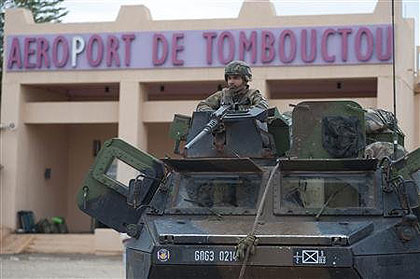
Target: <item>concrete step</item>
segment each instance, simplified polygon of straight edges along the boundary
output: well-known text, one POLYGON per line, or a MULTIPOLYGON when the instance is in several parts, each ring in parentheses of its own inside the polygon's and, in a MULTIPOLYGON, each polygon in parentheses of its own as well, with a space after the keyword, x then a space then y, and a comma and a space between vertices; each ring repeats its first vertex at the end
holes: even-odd
POLYGON ((123 250, 122 239, 118 233, 111 229, 96 229, 94 234, 10 234, 2 238, 0 245, 0 254, 36 253, 77 254, 117 255, 122 254, 123 250))
POLYGON ((94 243, 95 245, 95 238, 94 234, 35 234, 33 241, 29 244, 25 250, 25 252, 34 253, 68 253, 93 254, 95 251, 94 243))
POLYGON ((8 235, 2 239, 1 245, 0 254, 18 254, 24 251, 32 242, 34 238, 34 235, 26 234, 10 234, 8 235))

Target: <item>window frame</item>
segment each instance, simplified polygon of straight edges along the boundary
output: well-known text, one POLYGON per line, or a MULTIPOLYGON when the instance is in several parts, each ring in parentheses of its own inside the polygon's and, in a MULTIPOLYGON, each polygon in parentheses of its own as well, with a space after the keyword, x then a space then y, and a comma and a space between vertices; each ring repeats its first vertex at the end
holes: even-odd
POLYGON ((165 209, 165 214, 174 215, 215 215, 215 212, 221 215, 255 215, 256 213, 260 198, 262 193, 263 187, 267 181, 267 175, 262 173, 203 173, 199 173, 195 172, 193 173, 174 173, 174 178, 171 186, 170 187, 169 195, 167 205, 165 209), (210 211, 207 207, 194 206, 190 207, 176 207, 176 203, 178 198, 178 194, 183 180, 183 176, 206 176, 214 178, 221 177, 246 176, 250 175, 260 177, 260 182, 258 186, 256 201, 254 208, 235 207, 228 207, 212 206, 210 211))
POLYGON ((375 171, 372 170, 368 171, 291 171, 287 171, 281 171, 279 177, 279 182, 273 190, 273 211, 275 215, 290 216, 302 215, 307 216, 314 216, 318 214, 321 208, 295 208, 291 212, 289 208, 282 206, 282 179, 285 174, 291 175, 314 176, 322 176, 324 175, 330 177, 339 175, 346 176, 354 174, 364 174, 371 173, 373 177, 374 197, 374 207, 359 207, 337 208, 330 208, 326 207, 321 215, 327 216, 360 215, 366 215, 370 216, 375 215, 383 215, 383 206, 381 180, 381 173, 379 170, 375 171))

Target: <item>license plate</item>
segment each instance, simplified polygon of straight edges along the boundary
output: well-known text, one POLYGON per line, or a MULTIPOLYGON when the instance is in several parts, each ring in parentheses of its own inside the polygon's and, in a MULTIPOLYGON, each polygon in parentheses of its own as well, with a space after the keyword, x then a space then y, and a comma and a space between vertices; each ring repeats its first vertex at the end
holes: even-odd
POLYGON ((196 249, 198 250, 194 250, 194 261, 199 263, 208 262, 236 262, 237 260, 236 250, 224 250, 210 249, 212 250, 206 249, 196 249))
POLYGON ((165 247, 158 247, 155 251, 155 255, 156 263, 163 264, 231 264, 239 262, 236 254, 235 247, 230 247, 198 246, 169 246, 165 247))

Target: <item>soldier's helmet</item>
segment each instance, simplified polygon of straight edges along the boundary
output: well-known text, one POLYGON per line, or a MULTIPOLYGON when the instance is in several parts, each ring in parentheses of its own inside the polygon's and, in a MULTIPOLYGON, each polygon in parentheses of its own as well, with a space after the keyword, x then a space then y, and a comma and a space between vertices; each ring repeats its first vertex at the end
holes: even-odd
POLYGON ((250 67, 246 62, 240 61, 233 61, 226 65, 225 70, 225 80, 227 81, 228 76, 231 75, 238 75, 240 76, 247 82, 252 79, 252 72, 250 67))

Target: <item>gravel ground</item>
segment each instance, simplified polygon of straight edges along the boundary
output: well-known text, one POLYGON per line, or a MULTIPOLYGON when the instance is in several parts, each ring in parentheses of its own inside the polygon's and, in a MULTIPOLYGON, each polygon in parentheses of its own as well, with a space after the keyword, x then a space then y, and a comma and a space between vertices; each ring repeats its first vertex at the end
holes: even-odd
POLYGON ((7 255, 0 256, 0 279, 13 278, 125 278, 125 269, 124 271, 122 256, 105 256, 83 255, 67 255, 33 254, 20 254, 16 255, 7 255))

